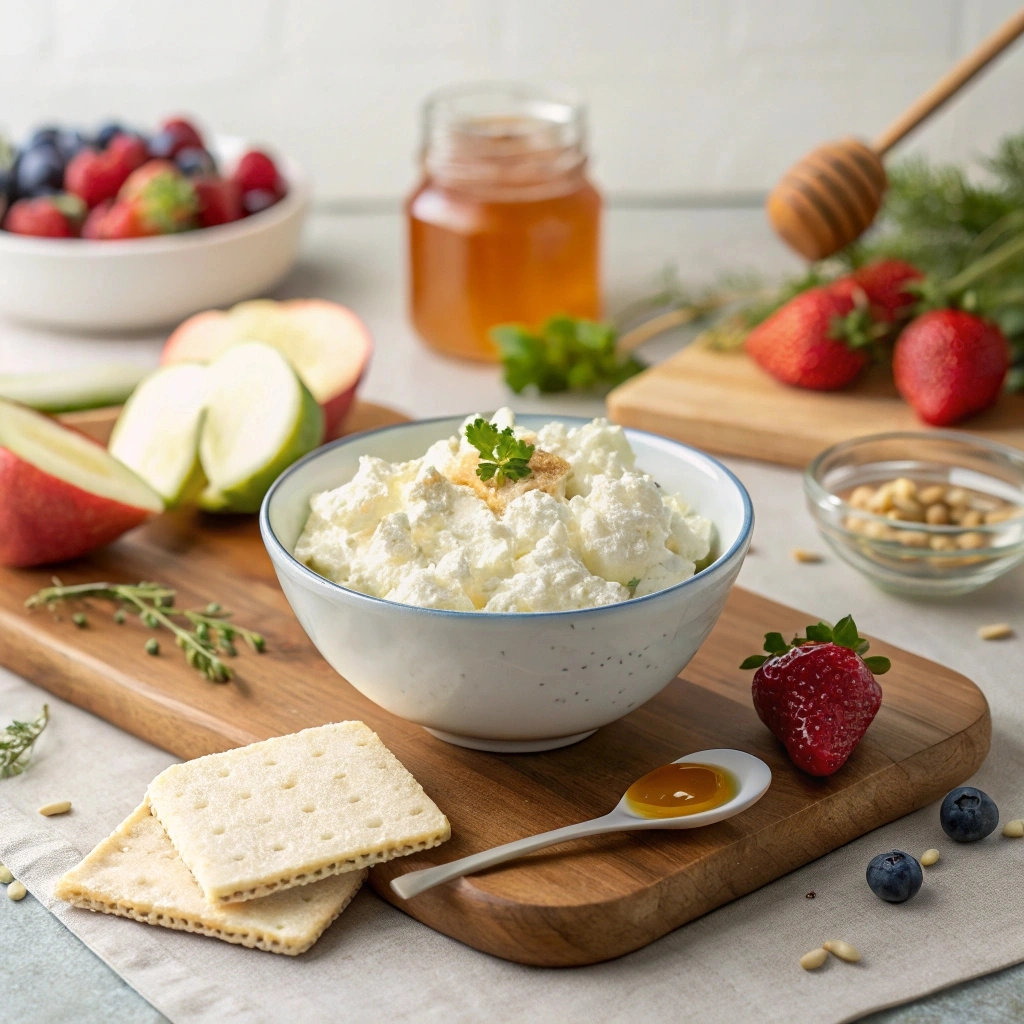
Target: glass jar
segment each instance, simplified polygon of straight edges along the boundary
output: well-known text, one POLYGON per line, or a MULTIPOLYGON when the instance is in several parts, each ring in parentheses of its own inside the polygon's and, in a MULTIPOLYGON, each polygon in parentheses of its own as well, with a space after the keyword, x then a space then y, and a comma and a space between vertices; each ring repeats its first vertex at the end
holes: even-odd
POLYGON ((406 203, 409 237, 412 322, 424 341, 444 353, 473 359, 495 361, 499 355, 488 331, 496 324, 515 321, 536 328, 548 317, 560 313, 594 319, 600 316, 599 245, 602 198, 587 178, 584 111, 578 101, 525 85, 478 85, 445 90, 428 99, 424 107, 423 179, 406 203))

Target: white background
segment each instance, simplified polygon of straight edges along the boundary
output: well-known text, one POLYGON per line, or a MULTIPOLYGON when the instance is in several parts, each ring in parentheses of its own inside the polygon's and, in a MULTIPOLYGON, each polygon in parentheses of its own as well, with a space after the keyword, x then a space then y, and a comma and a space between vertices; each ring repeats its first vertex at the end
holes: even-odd
MULTIPOLYGON (((424 95, 438 86, 470 80, 511 77, 563 82, 580 90, 591 104, 596 177, 616 199, 723 198, 766 189, 795 157, 821 140, 848 133, 872 136, 1018 5, 1010 0, 356 0, 0 0, 0 123, 17 134, 48 118, 90 124, 113 113, 146 126, 168 111, 190 111, 220 131, 250 135, 288 151, 313 171, 321 203, 393 202, 413 183, 418 107, 424 95)), ((967 157, 1024 122, 1024 44, 912 143, 937 157, 967 157)))

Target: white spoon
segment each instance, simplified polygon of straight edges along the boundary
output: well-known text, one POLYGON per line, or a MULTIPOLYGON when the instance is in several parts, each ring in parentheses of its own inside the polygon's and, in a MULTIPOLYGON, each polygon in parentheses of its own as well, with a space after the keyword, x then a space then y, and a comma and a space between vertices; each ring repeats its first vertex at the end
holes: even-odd
MULTIPOLYGON (((673 764, 695 763, 721 769, 735 786, 735 793, 724 802, 707 810, 670 817, 644 816, 624 795, 610 813, 592 820, 564 827, 512 842, 441 865, 404 874, 392 880, 390 884, 392 891, 401 898, 407 899, 437 885, 547 847, 580 837, 623 831, 650 829, 689 829, 717 823, 740 813, 755 804, 766 792, 771 782, 771 771, 763 761, 742 751, 722 748, 695 752, 678 759, 673 764)), ((684 802, 691 797, 682 790, 673 794, 684 802)))

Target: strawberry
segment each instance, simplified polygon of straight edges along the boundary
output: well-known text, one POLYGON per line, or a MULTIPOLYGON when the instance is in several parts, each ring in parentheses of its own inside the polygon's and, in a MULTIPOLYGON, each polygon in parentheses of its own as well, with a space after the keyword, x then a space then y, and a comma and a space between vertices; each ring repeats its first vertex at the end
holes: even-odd
POLYGON ((264 191, 271 192, 280 199, 286 192, 286 186, 273 161, 265 152, 254 150, 246 153, 242 156, 231 177, 238 185, 243 194, 252 191, 264 191))
POLYGON ((740 667, 744 669, 757 668, 752 683, 753 706, 761 720, 784 745, 795 766, 814 776, 829 776, 842 767, 860 741, 881 705, 882 691, 874 677, 889 670, 891 662, 883 657, 862 658, 869 644, 860 637, 851 615, 845 617, 833 628, 822 622, 807 628, 807 634, 787 644, 780 633, 766 633, 764 646, 767 656, 757 655, 747 658, 740 667))
POLYGON ((907 315, 920 297, 914 292, 906 290, 907 283, 924 279, 923 273, 909 263, 895 259, 883 259, 863 265, 853 273, 835 282, 834 287, 843 285, 860 288, 866 296, 875 320, 884 323, 893 323, 907 315))
POLYGON ((68 163, 65 173, 65 186, 68 192, 78 195, 90 208, 116 195, 124 182, 135 169, 145 162, 147 155, 145 143, 134 135, 120 134, 114 136, 105 150, 100 152, 84 148, 68 163))
POLYGON ((82 229, 82 236, 89 239, 110 240, 119 240, 152 236, 160 233, 143 223, 137 205, 131 201, 113 200, 106 200, 91 211, 82 229))
POLYGON ((783 383, 816 390, 837 390, 851 383, 868 362, 872 337, 870 312, 857 306, 854 290, 847 287, 818 286, 798 294, 750 332, 745 343, 747 352, 767 372, 783 383))
POLYGON ((893 371, 897 389, 922 420, 936 426, 950 425, 992 406, 1000 395, 1010 362, 1009 346, 1003 334, 995 324, 965 311, 956 309, 934 309, 916 318, 904 329, 896 343, 893 360, 893 371))
POLYGON ((184 177, 173 163, 163 160, 152 160, 131 173, 117 194, 117 204, 130 203, 142 234, 165 234, 188 230, 196 225, 197 197, 192 182, 184 177))
POLYGON ((237 184, 232 180, 215 177, 199 177, 191 180, 195 190, 198 208, 198 221, 200 227, 209 227, 227 223, 240 219, 242 212, 241 196, 237 184))
POLYGON ((3 225, 7 231, 18 234, 39 237, 61 238, 74 237, 77 233, 70 220, 48 196, 31 199, 21 199, 12 204, 6 215, 3 225))
POLYGON ((152 139, 150 143, 150 155, 156 158, 171 159, 185 149, 192 148, 203 149, 205 145, 200 132, 188 121, 182 118, 172 118, 163 122, 161 129, 152 139))

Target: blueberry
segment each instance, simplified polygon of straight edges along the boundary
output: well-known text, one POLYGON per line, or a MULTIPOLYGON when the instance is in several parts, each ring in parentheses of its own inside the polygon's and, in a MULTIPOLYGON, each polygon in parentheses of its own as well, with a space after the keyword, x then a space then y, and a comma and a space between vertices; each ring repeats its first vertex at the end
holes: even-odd
POLYGON ((31 149, 41 144, 56 144, 62 130, 54 126, 46 126, 35 130, 29 138, 24 148, 31 149))
POLYGON ((868 884, 874 894, 883 900, 894 903, 904 902, 914 896, 920 890, 923 880, 923 874, 919 862, 909 854, 899 851, 893 851, 873 858, 867 867, 866 876, 868 884))
POLYGON ((973 787, 959 787, 950 791, 944 799, 940 808, 940 822, 943 829, 950 838, 958 842, 974 842, 984 838, 994 831, 998 823, 999 813, 995 802, 984 792, 973 787))
POLYGON ((217 172, 217 166, 212 156, 204 149, 196 147, 188 147, 178 152, 174 159, 179 170, 187 177, 202 177, 215 176, 217 172))
POLYGON ((98 148, 102 150, 106 148, 115 135, 125 133, 125 129, 117 122, 113 121, 108 121, 101 125, 96 134, 95 139, 95 143, 98 148))
POLYGON ((54 142, 65 163, 71 160, 74 156, 88 145, 88 141, 82 133, 73 129, 60 131, 54 142))
POLYGON ((246 214, 250 215, 261 212, 278 202, 278 198, 272 191, 261 189, 253 189, 244 193, 242 199, 242 205, 246 214))
POLYGON ((64 176, 64 161, 60 153, 52 143, 40 143, 33 147, 25 150, 19 155, 14 168, 15 188, 18 194, 22 196, 34 195, 41 189, 61 190, 64 176))
POLYGON ((174 133, 164 128, 152 137, 149 143, 150 157, 164 159, 171 159, 181 142, 180 138, 174 133))

